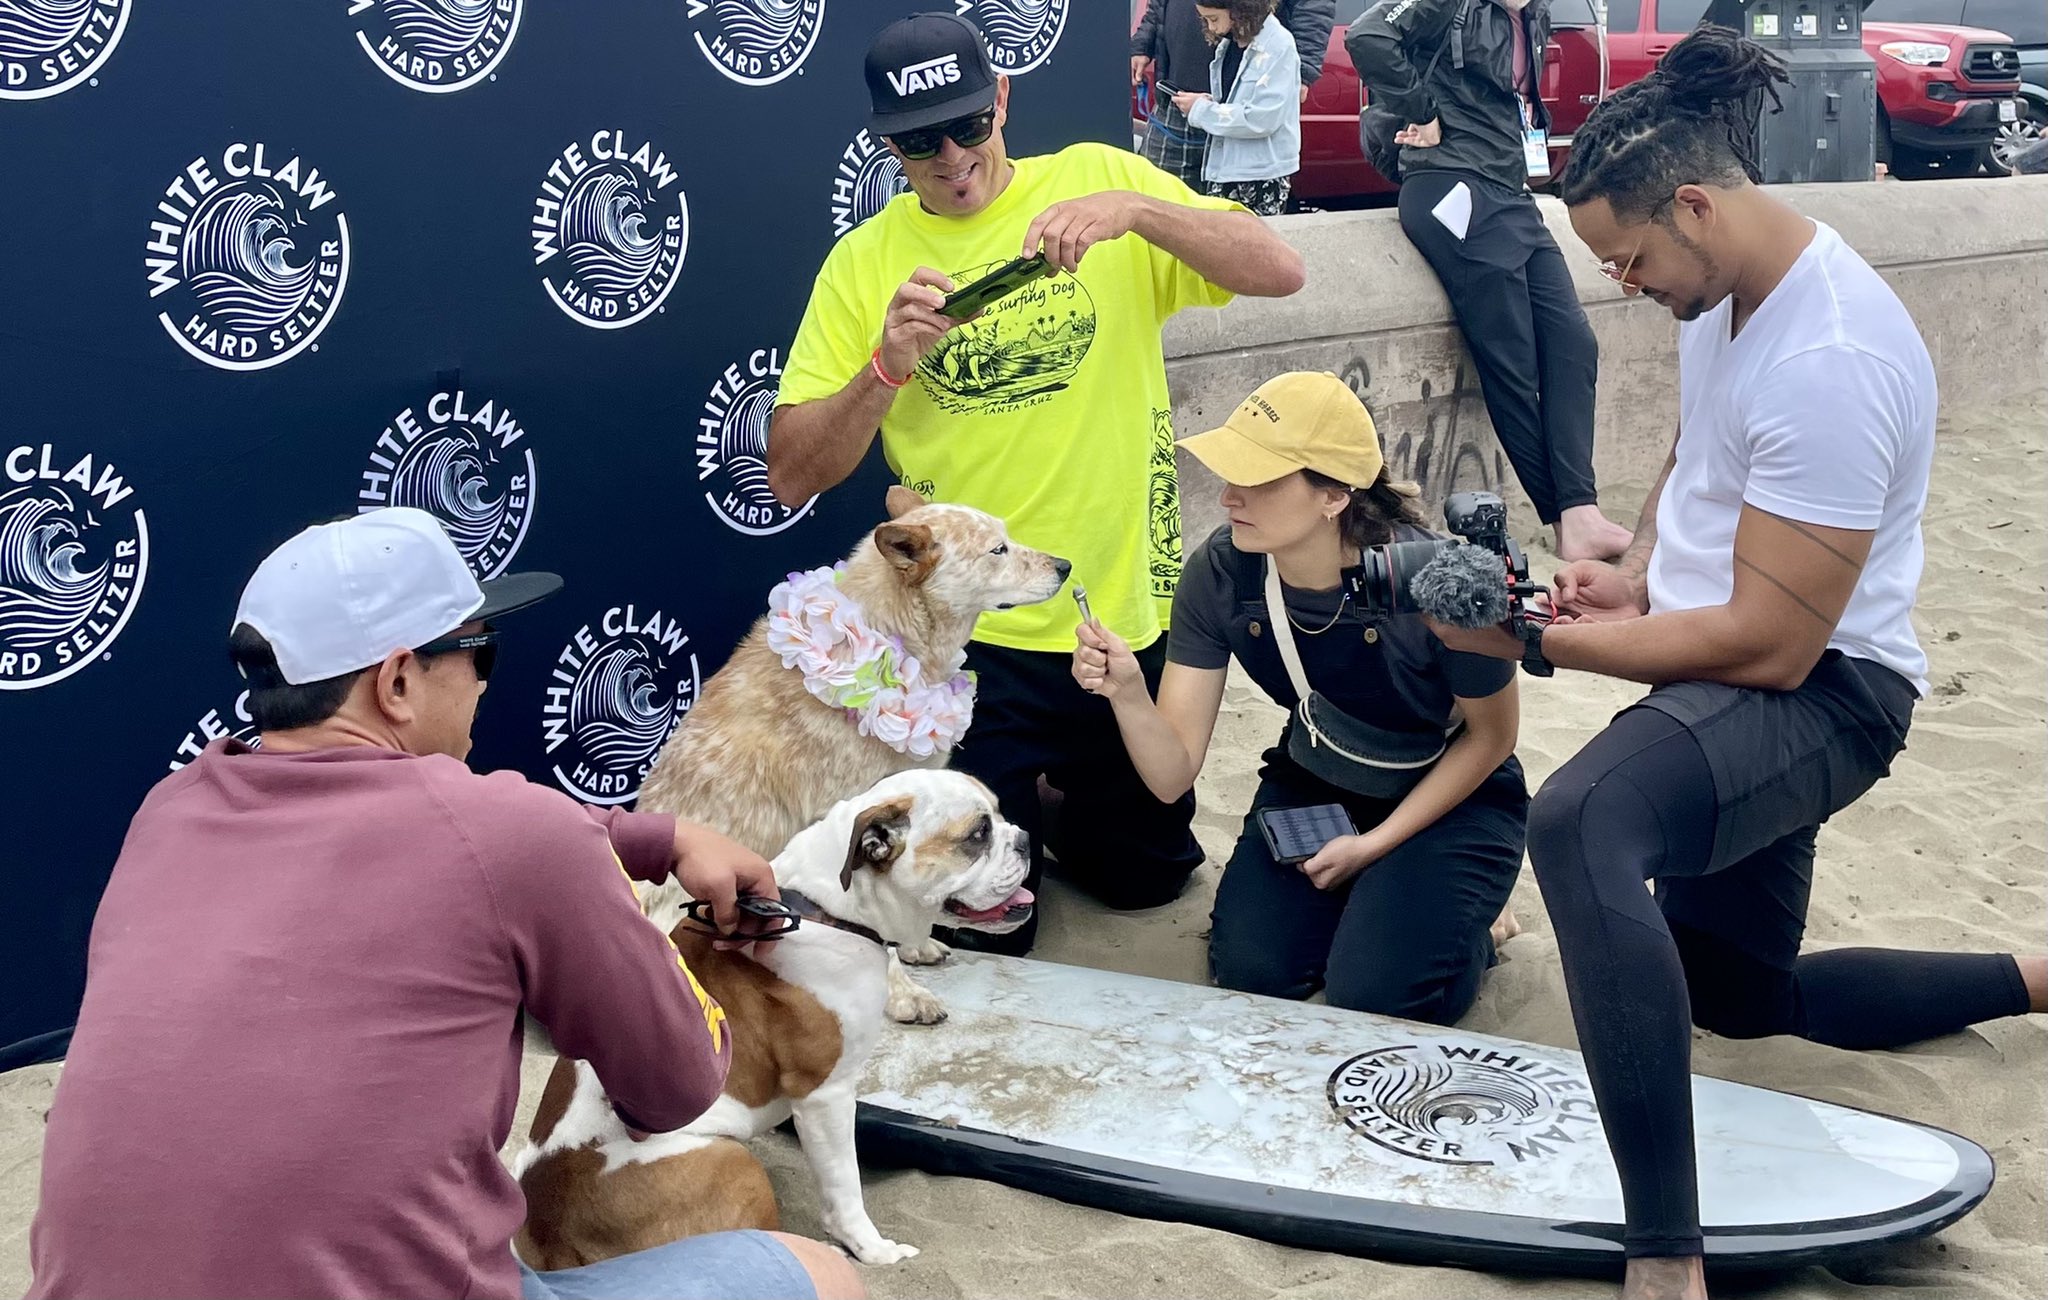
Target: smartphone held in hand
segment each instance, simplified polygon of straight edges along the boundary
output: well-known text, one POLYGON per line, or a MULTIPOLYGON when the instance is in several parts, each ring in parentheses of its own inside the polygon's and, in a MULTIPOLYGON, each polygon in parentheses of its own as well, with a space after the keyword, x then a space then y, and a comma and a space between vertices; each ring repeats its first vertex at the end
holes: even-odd
POLYGON ((945 299, 940 309, 942 314, 959 320, 969 317, 1029 284, 1051 273, 1052 268, 1042 255, 1013 260, 970 284, 957 289, 945 299))

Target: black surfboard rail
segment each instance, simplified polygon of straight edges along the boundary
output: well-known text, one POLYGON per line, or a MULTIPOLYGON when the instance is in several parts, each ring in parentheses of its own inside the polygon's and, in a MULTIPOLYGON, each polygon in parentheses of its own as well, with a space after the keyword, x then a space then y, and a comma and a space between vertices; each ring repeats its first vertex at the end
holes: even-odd
MULTIPOLYGON (((858 1106, 857 1141, 863 1163, 914 1167, 933 1173, 984 1179, 1057 1199, 1136 1217, 1190 1223, 1292 1246, 1402 1262, 1508 1272, 1618 1275, 1624 1263, 1620 1224, 1547 1219, 1406 1204, 1256 1183, 1087 1153, 961 1126, 863 1102, 858 1106)), ((1824 1221, 1707 1227, 1704 1232, 1707 1266, 1717 1272, 1786 1269, 1841 1260, 1889 1244, 1930 1235, 1958 1221, 1986 1197, 1995 1177, 1994 1161, 1984 1147, 1944 1130, 1884 1115, 1938 1137, 1956 1153, 1959 1168, 1947 1186, 1915 1203, 1879 1214, 1824 1221)))

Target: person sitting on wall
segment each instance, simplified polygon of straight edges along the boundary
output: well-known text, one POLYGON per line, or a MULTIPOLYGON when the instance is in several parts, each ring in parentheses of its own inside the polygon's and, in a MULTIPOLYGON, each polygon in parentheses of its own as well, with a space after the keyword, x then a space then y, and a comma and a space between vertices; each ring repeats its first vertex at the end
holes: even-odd
POLYGON ((582 807, 509 771, 478 776, 465 766, 475 714, 499 647, 493 621, 559 590, 554 574, 510 574, 479 584, 433 516, 389 507, 303 531, 269 554, 244 589, 230 640, 262 747, 223 738, 152 790, 135 816, 94 921, 83 1007, 47 1121, 38 1212, 30 1230, 31 1298, 176 1295, 552 1297, 862 1296, 860 1279, 834 1249, 786 1234, 716 1233, 563 1273, 532 1274, 512 1254, 525 1200, 497 1154, 513 1125, 526 1016, 546 1027, 563 1052, 592 1063, 621 1119, 638 1135, 683 1127, 719 1098, 731 1052, 723 1013, 639 909, 629 881, 676 877, 730 929, 746 924, 736 894, 776 895, 770 864, 706 828, 655 815, 582 807))
POLYGON ((1206 756, 1233 655, 1270 699, 1295 711, 1279 743, 1265 753, 1259 786, 1214 901, 1210 947, 1211 974, 1223 988, 1298 999, 1324 988, 1331 1005, 1441 1024, 1453 1023, 1471 1006, 1495 952, 1494 918, 1502 937, 1514 931, 1505 907, 1522 861, 1528 795, 1515 753, 1519 714, 1514 664, 1448 650, 1417 614, 1378 615, 1357 607, 1342 580, 1367 546, 1425 538, 1409 487, 1389 480, 1372 420, 1357 396, 1336 375, 1292 372, 1263 384, 1222 427, 1181 443, 1226 483, 1220 500, 1229 517, 1192 556, 1175 597, 1167 660, 1155 701, 1125 640, 1096 622, 1081 625, 1071 670, 1084 691, 1108 700, 1132 760, 1157 799, 1177 799, 1193 785, 1206 756), (1357 827, 1298 864, 1278 861, 1259 824, 1263 812, 1340 804, 1357 827))
MULTIPOLYGON (((1098 613, 1132 644, 1148 681, 1156 681, 1163 656, 1162 627, 1181 564, 1175 465, 1160 325, 1185 306, 1220 306, 1237 293, 1286 296, 1302 285, 1303 261, 1259 219, 1232 202, 1203 196, 1128 151, 1082 143, 1050 156, 1010 159, 1004 141, 1012 83, 994 74, 979 30, 951 13, 923 13, 890 24, 874 39, 865 60, 874 131, 901 161, 911 190, 836 244, 820 273, 783 373, 768 439, 768 481, 779 499, 794 506, 851 475, 879 433, 886 460, 903 482, 929 499, 971 505, 1006 519, 1016 537, 1071 560, 1098 613), (1020 256, 1043 256, 1055 271, 966 321, 941 313, 948 291, 1020 256)), ((1194 799, 1154 800, 1123 753, 1107 703, 1084 695, 1068 676, 1071 618, 1050 603, 984 616, 966 659, 980 682, 973 721, 953 762, 994 789, 1005 815, 1032 835, 1031 887, 1039 883, 1048 839, 1038 797, 1041 774, 1066 793, 1053 848, 1065 873, 1115 909, 1154 907, 1175 898, 1203 856, 1189 828, 1194 799)), ((975 945, 1022 953, 1035 939, 1038 912, 1026 927, 975 945)))
POLYGON ((1610 559, 1628 547, 1630 531, 1606 517, 1599 507, 1593 460, 1598 345, 1561 252, 1545 224, 1528 182, 1549 175, 1548 116, 1540 91, 1551 25, 1550 0, 1377 0, 1347 29, 1346 47, 1372 100, 1360 127, 1369 158, 1399 183, 1399 225, 1438 277, 1474 363, 1492 427, 1540 521, 1552 528, 1560 559, 1610 559))

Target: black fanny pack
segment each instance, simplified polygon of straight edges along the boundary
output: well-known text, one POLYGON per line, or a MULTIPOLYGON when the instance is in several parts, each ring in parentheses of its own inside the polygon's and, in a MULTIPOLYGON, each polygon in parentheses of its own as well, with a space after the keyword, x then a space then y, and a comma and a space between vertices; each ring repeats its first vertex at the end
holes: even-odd
POLYGON ((1274 639, 1299 699, 1285 738, 1289 756, 1307 772, 1339 788, 1371 799, 1398 800, 1414 788, 1439 760, 1460 726, 1441 732, 1397 732, 1371 724, 1346 713, 1308 685, 1293 635, 1276 569, 1269 558, 1265 561, 1265 593, 1274 639))

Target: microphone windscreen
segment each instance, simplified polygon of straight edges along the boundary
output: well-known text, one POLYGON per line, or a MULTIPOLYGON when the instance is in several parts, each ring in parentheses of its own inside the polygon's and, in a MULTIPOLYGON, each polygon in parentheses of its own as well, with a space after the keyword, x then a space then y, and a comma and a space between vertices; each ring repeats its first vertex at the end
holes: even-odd
POLYGON ((1444 624, 1475 629, 1506 622, 1511 611, 1504 559, 1489 549, 1462 541, 1444 548, 1411 580, 1410 595, 1421 612, 1444 624))

